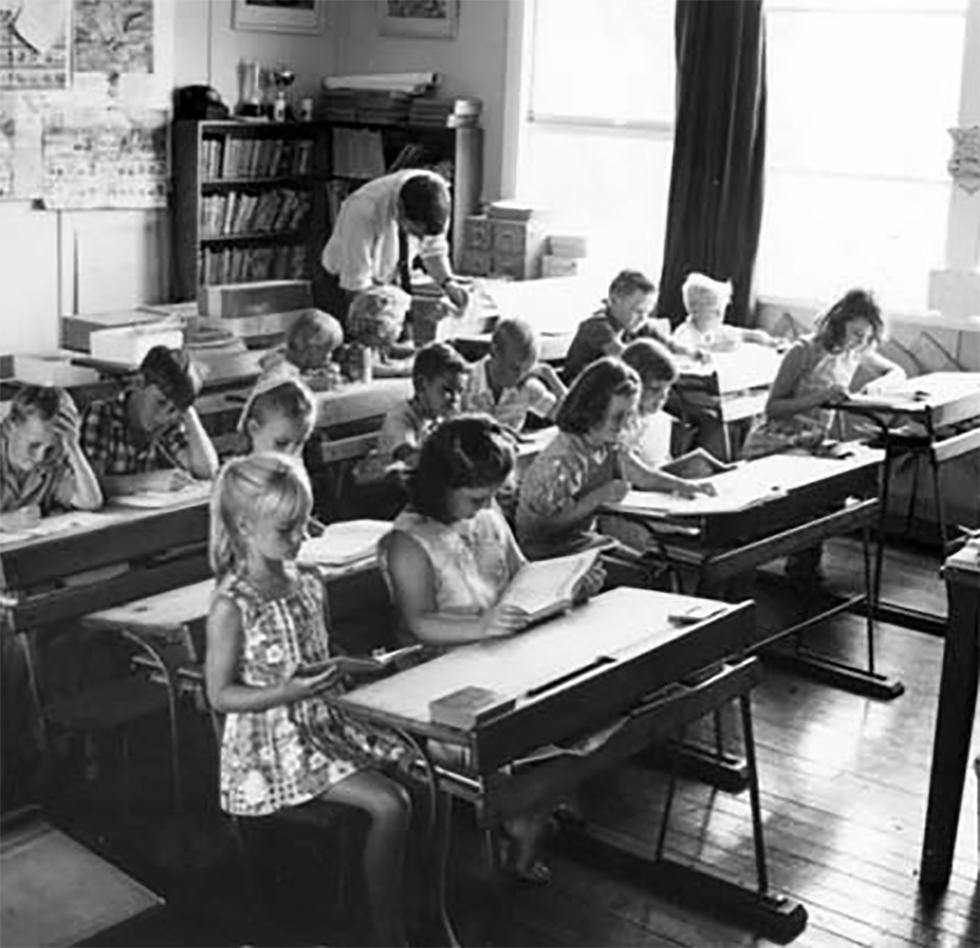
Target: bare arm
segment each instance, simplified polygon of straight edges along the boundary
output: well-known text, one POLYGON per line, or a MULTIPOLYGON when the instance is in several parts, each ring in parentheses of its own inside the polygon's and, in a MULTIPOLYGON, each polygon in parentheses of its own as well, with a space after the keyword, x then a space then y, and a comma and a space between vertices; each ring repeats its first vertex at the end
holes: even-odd
POLYGON ((773 347, 778 346, 778 341, 766 331, 761 329, 741 328, 741 335, 742 341, 752 343, 773 347))
POLYGON ((637 488, 641 490, 657 491, 675 493, 683 497, 691 497, 701 494, 714 494, 714 487, 706 482, 687 480, 647 466, 633 454, 624 452, 622 459, 625 474, 628 481, 637 488))
POLYGON ((862 356, 862 363, 875 374, 873 381, 864 386, 866 392, 878 392, 885 391, 890 387, 905 380, 908 376, 903 368, 885 357, 875 349, 871 349, 862 356))
POLYGON ((71 470, 71 477, 58 487, 57 496, 59 503, 78 509, 91 510, 99 509, 103 503, 103 497, 97 476, 84 454, 80 445, 79 415, 72 399, 65 393, 62 398, 55 421, 55 429, 62 445, 71 470))
POLYGON ((183 418, 188 443, 186 450, 179 452, 178 459, 196 479, 211 480, 217 475, 219 466, 218 456, 212 443, 202 424, 199 415, 191 405, 186 411, 183 418))

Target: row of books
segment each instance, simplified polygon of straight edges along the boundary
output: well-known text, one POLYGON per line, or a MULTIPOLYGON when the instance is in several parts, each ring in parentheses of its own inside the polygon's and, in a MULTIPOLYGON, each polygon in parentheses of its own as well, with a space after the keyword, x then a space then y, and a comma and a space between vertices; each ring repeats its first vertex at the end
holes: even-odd
POLYGON ((200 206, 200 237, 212 237, 297 230, 304 223, 310 211, 312 200, 311 191, 285 188, 277 188, 257 193, 239 191, 203 196, 200 206))
POLYGON ((300 278, 306 271, 306 247, 301 244, 269 247, 225 248, 220 250, 205 248, 200 255, 200 283, 207 284, 239 283, 260 280, 300 278))
POLYGON ((311 174, 313 167, 313 151, 314 143, 312 139, 244 138, 229 135, 203 138, 200 154, 200 175, 205 180, 217 180, 233 178, 257 178, 311 174))

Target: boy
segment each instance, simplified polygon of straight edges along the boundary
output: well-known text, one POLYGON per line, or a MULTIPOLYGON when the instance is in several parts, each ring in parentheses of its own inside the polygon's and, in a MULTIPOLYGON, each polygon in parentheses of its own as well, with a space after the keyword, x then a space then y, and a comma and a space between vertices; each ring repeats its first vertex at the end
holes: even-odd
POLYGON ((694 358, 699 357, 698 353, 672 341, 656 327, 650 317, 656 303, 656 286, 644 274, 634 270, 623 270, 615 277, 610 285, 607 299, 598 311, 580 324, 566 356, 564 374, 565 383, 570 385, 586 366, 605 355, 619 356, 627 344, 637 338, 650 337, 658 340, 673 353, 694 358))
POLYGON ((332 360, 333 353, 344 341, 343 330, 339 321, 329 314, 317 309, 308 309, 295 319, 287 329, 283 345, 271 350, 262 357, 260 364, 264 374, 274 372, 282 374, 292 374, 314 384, 318 388, 334 388, 340 381, 340 368, 332 360))
POLYGON ((175 490, 187 485, 193 479, 212 479, 218 472, 217 454, 193 406, 200 387, 198 376, 185 352, 156 345, 141 362, 139 382, 127 387, 115 399, 92 401, 82 417, 81 444, 109 497, 151 490, 175 490))
POLYGON ((717 352, 731 351, 744 342, 754 343, 774 347, 778 344, 777 340, 763 330, 744 328, 723 324, 723 317, 732 296, 732 287, 730 281, 723 282, 715 280, 702 273, 693 272, 686 278, 682 288, 682 296, 687 314, 687 319, 675 329, 672 337, 674 344, 690 349, 717 352))
POLYGON ((553 421, 567 390, 551 366, 538 362, 538 342, 532 329, 524 320, 504 319, 497 324, 492 335, 490 354, 472 366, 462 394, 462 411, 486 413, 516 431, 523 430, 529 411, 546 421, 553 421))
POLYGON ((407 401, 389 410, 382 425, 377 446, 370 456, 362 463, 356 479, 362 482, 381 479, 395 463, 406 469, 414 468, 423 440, 440 421, 457 413, 468 363, 447 343, 433 342, 419 350, 414 361, 412 374, 414 393, 407 401))

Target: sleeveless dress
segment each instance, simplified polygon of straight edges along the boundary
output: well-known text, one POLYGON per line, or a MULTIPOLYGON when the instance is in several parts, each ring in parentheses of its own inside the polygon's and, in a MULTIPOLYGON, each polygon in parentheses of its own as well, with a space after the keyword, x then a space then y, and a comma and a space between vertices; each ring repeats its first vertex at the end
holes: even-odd
MULTIPOLYGON (((765 417, 751 429, 743 448, 743 457, 751 459, 798 447, 813 447, 821 442, 829 432, 835 413, 832 409, 815 407, 789 417, 776 419, 765 417)), ((828 391, 835 384, 848 389, 862 357, 859 351, 828 352, 811 337, 797 342, 796 346, 806 347, 807 367, 801 375, 789 397, 799 397, 828 391)))
MULTIPOLYGON (((376 769, 380 763, 397 760, 404 750, 385 733, 348 719, 317 697, 294 703, 254 712, 231 712, 226 716, 221 749, 220 803, 223 810, 240 816, 261 816, 307 802, 360 769, 376 769)), ((214 595, 229 599, 240 611, 244 635, 238 678, 243 684, 262 687, 280 683, 297 665, 321 662, 329 657, 329 641, 325 624, 322 581, 314 574, 297 570, 296 580, 284 595, 269 598, 257 591, 245 577, 231 573, 219 585, 214 595)))

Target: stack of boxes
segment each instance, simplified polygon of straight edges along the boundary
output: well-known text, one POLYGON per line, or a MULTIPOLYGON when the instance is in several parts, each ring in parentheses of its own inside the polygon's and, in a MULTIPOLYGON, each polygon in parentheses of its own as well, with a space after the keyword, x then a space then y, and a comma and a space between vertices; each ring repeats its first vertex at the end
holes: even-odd
POLYGON ((541 272, 542 277, 574 276, 582 273, 585 259, 587 255, 587 242, 585 237, 577 235, 551 235, 548 239, 548 251, 542 259, 541 272))
POLYGON ((486 215, 474 215, 466 218, 464 225, 462 263, 461 270, 472 275, 502 277, 520 280, 537 278, 540 274, 540 264, 545 248, 546 238, 542 228, 542 216, 532 208, 514 201, 498 201, 491 205, 486 215))

